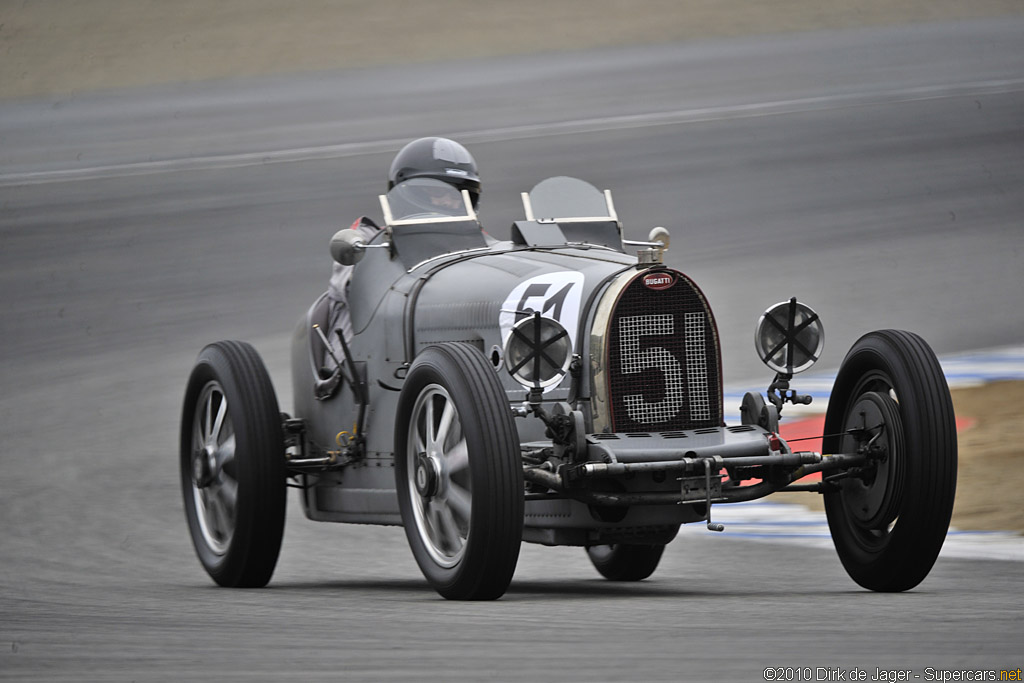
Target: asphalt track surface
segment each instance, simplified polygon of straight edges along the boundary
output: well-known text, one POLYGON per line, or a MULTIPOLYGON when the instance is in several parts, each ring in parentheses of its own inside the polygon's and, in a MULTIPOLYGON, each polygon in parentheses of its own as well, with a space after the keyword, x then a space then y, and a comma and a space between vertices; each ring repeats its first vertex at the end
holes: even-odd
POLYGON ((389 159, 404 141, 427 133, 459 136, 478 157, 485 181, 482 218, 499 238, 520 215, 518 193, 549 175, 577 175, 612 191, 631 238, 663 224, 674 234, 669 261, 695 277, 716 307, 728 382, 765 377, 750 346, 755 318, 768 305, 796 295, 822 313, 828 338, 823 367, 835 367, 856 337, 872 328, 899 327, 920 332, 941 354, 1018 343, 1024 336, 1024 191, 1024 22, 1016 19, 528 57, 81 95, 71 100, 0 102, 0 337, 3 341, 0 405, 0 677, 64 680, 242 679, 762 680, 766 666, 910 669, 1016 669, 1021 666, 1020 563, 941 559, 923 585, 904 595, 867 594, 848 579, 832 551, 699 536, 672 544, 655 576, 638 585, 602 581, 578 549, 524 546, 515 580, 503 600, 480 605, 438 599, 419 575, 400 529, 314 524, 291 504, 281 560, 269 589, 244 591, 214 588, 190 548, 178 487, 176 441, 184 382, 201 346, 222 337, 248 339, 264 354, 284 408, 291 404, 287 363, 290 330, 329 276, 328 238, 359 213, 375 214, 389 159))

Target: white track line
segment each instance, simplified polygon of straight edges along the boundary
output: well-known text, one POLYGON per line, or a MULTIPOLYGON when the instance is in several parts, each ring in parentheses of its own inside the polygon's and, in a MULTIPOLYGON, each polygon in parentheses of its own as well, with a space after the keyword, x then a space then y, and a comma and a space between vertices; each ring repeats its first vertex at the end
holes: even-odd
MULTIPOLYGON (((581 119, 448 133, 444 134, 466 143, 495 142, 560 135, 770 116, 881 104, 905 103, 939 99, 1010 93, 1024 90, 1024 79, 1007 79, 883 90, 784 100, 581 119)), ((287 149, 102 165, 79 168, 0 174, 0 186, 28 185, 100 179, 171 172, 237 168, 260 165, 342 158, 395 151, 408 140, 396 138, 287 149)))

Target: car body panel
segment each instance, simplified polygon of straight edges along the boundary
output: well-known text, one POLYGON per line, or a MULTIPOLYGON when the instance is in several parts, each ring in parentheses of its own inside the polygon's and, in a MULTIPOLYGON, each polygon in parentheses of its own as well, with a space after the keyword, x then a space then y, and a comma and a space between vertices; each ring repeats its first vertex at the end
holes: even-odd
MULTIPOLYGON (((450 253, 446 230, 454 225, 464 233, 465 221, 387 226, 368 242, 372 247, 353 269, 348 301, 353 331, 348 350, 365 378, 369 398, 362 427, 365 456, 339 470, 303 475, 305 512, 311 519, 376 524, 401 524, 395 491, 394 458, 395 416, 405 371, 420 352, 435 343, 468 342, 492 362, 512 407, 525 401, 529 392, 506 372, 502 362, 505 343, 515 322, 536 312, 559 322, 569 334, 581 369, 542 391, 541 405, 578 404, 588 431, 608 431, 607 418, 594 430, 593 411, 607 413, 605 384, 598 383, 602 396, 595 396, 594 380, 608 363, 605 337, 611 311, 622 294, 651 265, 639 266, 636 257, 608 247, 610 229, 618 231, 618 223, 591 219, 571 224, 570 232, 579 239, 587 236, 588 225, 594 225, 595 244, 568 242, 557 224, 532 222, 513 231, 515 241, 499 242, 485 238, 486 248, 464 235, 453 240, 456 249, 450 253), (399 256, 407 239, 416 239, 416 260, 399 256), (435 254, 429 249, 432 234, 435 254)), ((664 535, 666 530, 706 515, 704 505, 636 505, 614 512, 601 512, 578 500, 534 500, 526 499, 526 539, 544 543, 588 543, 649 532, 664 535)), ((299 322, 293 342, 294 415, 304 422, 307 438, 321 452, 341 449, 353 436, 359 408, 354 391, 345 385, 330 398, 316 399, 318 339, 311 330, 323 317, 323 296, 299 322)), ((678 492, 679 483, 647 476, 596 485, 614 492, 678 492)), ((654 433, 644 442, 648 455, 636 450, 626 460, 685 455, 687 449, 654 433)), ((521 444, 545 440, 546 427, 539 419, 517 419, 521 444)), ((681 273, 662 268, 668 278, 689 282, 681 273)), ((713 362, 718 369, 717 331, 713 331, 713 362)), ((603 442, 592 450, 598 457, 610 450, 603 442)), ((320 349, 322 367, 333 365, 320 349)))

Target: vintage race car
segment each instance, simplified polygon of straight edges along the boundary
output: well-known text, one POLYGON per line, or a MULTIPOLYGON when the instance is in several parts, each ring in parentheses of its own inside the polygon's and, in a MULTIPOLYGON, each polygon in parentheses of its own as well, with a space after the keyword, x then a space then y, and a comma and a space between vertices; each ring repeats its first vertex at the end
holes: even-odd
POLYGON ((655 227, 648 242, 625 241, 611 196, 578 179, 559 177, 543 181, 523 197, 525 217, 511 227, 511 241, 495 241, 482 231, 467 195, 437 180, 417 179, 398 184, 380 201, 387 226, 367 240, 354 230, 340 230, 330 245, 335 261, 352 269, 347 304, 351 335, 328 328, 332 303, 325 293, 299 322, 292 346, 293 414, 281 413, 267 371, 255 350, 246 343, 222 341, 202 349, 187 385, 181 427, 180 468, 187 522, 200 562, 218 585, 262 586, 272 578, 283 534, 287 486, 297 487, 305 514, 312 520, 404 526, 415 559, 431 586, 449 599, 494 599, 504 594, 513 576, 522 542, 584 547, 597 570, 610 580, 633 581, 649 577, 681 524, 699 522, 718 532, 712 507, 795 489, 823 494, 830 531, 843 566, 859 585, 879 592, 912 589, 929 573, 946 536, 954 498, 957 456, 953 409, 945 379, 931 348, 912 332, 874 331, 857 340, 840 367, 827 410, 822 454, 794 449, 777 432, 784 404, 810 402, 790 387, 792 376, 814 364, 824 343, 821 322, 813 310, 794 299, 770 307, 758 322, 755 349, 775 375, 765 394, 748 393, 741 403, 742 424, 724 424, 720 338, 708 300, 689 276, 662 264, 669 232, 655 227), (815 471, 823 474, 819 483, 794 483, 815 471))

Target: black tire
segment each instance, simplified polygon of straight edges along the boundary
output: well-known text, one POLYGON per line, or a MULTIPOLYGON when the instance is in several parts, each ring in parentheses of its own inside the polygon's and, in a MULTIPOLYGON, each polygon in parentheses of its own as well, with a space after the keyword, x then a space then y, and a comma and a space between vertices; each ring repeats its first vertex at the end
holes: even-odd
POLYGON ((228 587, 261 587, 270 582, 279 554, 283 534, 286 504, 286 476, 281 418, 274 390, 262 360, 249 344, 224 340, 202 349, 189 379, 183 405, 180 446, 180 473, 187 521, 193 544, 201 564, 217 584, 228 587))
POLYGON ((876 444, 885 448, 887 457, 865 471, 865 476, 842 479, 839 491, 824 494, 824 503, 834 545, 846 571, 862 587, 879 592, 897 592, 914 588, 927 576, 940 551, 948 529, 954 501, 957 466, 957 441, 953 408, 946 379, 930 346, 918 336, 904 331, 886 330, 869 333, 855 343, 841 365, 826 412, 824 453, 854 452, 867 445, 866 435, 843 434, 851 428, 875 427, 876 421, 886 426, 870 434, 880 434, 876 444))
POLYGON ((411 365, 400 396, 395 431, 396 485, 403 523, 413 555, 428 582, 443 598, 459 600, 497 599, 505 592, 514 574, 522 539, 524 507, 523 475, 517 433, 507 398, 492 366, 478 350, 465 343, 444 343, 426 348, 411 365))
POLYGON ((611 581, 638 581, 648 578, 656 570, 665 549, 664 545, 605 544, 586 548, 589 559, 602 576, 611 581))

